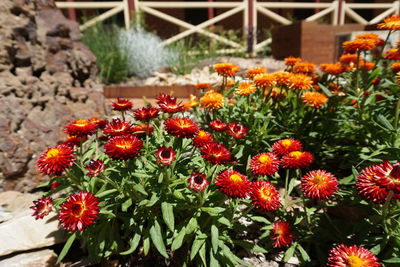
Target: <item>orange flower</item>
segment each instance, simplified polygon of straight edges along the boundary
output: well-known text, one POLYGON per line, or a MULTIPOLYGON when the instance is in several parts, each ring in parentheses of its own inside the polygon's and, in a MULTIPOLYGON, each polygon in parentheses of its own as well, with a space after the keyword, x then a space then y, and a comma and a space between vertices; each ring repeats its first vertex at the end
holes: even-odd
POLYGON ((311 88, 313 84, 313 81, 311 77, 301 73, 297 73, 295 74, 291 74, 289 77, 289 88, 295 90, 306 90, 311 88))
POLYGON ((347 41, 343 43, 343 47, 345 51, 345 53, 349 53, 352 54, 357 52, 371 50, 376 47, 376 41, 371 39, 355 39, 357 40, 347 41))
MULTIPOLYGON (((355 54, 343 54, 339 59, 339 61, 340 63, 349 65, 350 64, 356 64, 357 62, 357 55, 355 54)), ((360 58, 361 60, 361 57, 360 58)))
POLYGON ((336 177, 330 173, 323 170, 315 170, 311 171, 301 178, 301 190, 307 197, 318 200, 327 199, 335 194, 338 190, 338 181, 336 177))
POLYGON ((295 57, 289 56, 291 57, 288 57, 284 59, 285 65, 290 66, 294 66, 294 65, 302 60, 303 59, 295 57))
POLYGON ((380 267, 382 266, 378 261, 377 257, 370 251, 364 247, 353 245, 348 246, 343 244, 340 244, 332 249, 329 253, 328 262, 328 266, 333 267, 380 267))
POLYGON ((336 64, 321 64, 320 67, 322 71, 328 74, 334 75, 338 75, 344 72, 345 72, 345 67, 339 63, 334 63, 336 64))
POLYGON ((241 82, 238 87, 238 88, 235 89, 235 93, 238 95, 243 95, 247 96, 255 92, 256 91, 256 87, 251 83, 247 82, 241 82))
POLYGON ((66 230, 71 231, 75 231, 77 230, 82 231, 84 227, 91 225, 98 216, 100 207, 98 206, 99 202, 98 198, 93 195, 89 192, 82 192, 70 195, 62 205, 59 214, 59 219, 61 224, 66 230))
POLYGON ((360 59, 359 65, 360 69, 367 71, 368 71, 372 70, 375 66, 375 63, 367 61, 361 60, 360 59))
POLYGON ((265 67, 257 67, 250 69, 246 70, 246 77, 250 79, 253 79, 256 75, 261 74, 267 73, 267 71, 265 67))
POLYGON ((328 99, 326 95, 322 93, 316 92, 305 92, 304 94, 303 92, 302 99, 304 104, 309 106, 313 108, 319 108, 326 104, 328 101, 328 99))
POLYGON ((213 67, 214 69, 219 75, 227 77, 233 77, 238 72, 240 72, 240 70, 238 66, 234 64, 230 63, 218 63, 220 64, 215 64, 213 67))
POLYGON ((400 62, 396 62, 394 63, 390 66, 390 67, 393 72, 396 73, 400 72, 400 62))
POLYGON ((235 198, 245 198, 249 195, 251 187, 250 186, 250 182, 246 176, 236 171, 228 169, 230 170, 225 170, 219 173, 217 176, 215 184, 217 185, 219 190, 224 193, 228 196, 235 198))
POLYGON ((211 88, 212 86, 212 84, 210 83, 197 83, 195 86, 196 89, 199 90, 206 90, 211 88))
POLYGON ((286 91, 284 89, 276 87, 275 87, 271 89, 269 89, 267 88, 264 92, 264 94, 265 96, 270 95, 270 97, 275 99, 280 100, 284 99, 286 96, 286 91))
POLYGON ((292 74, 288 72, 284 71, 280 71, 273 73, 273 74, 275 78, 276 84, 278 87, 279 85, 288 86, 290 85, 290 77, 292 74))
POLYGON ((190 110, 190 109, 199 105, 199 101, 198 103, 197 98, 195 95, 191 94, 190 95, 189 102, 185 104, 184 105, 184 109, 186 110, 190 110))
POLYGON ((378 24, 378 29, 389 30, 399 30, 400 28, 400 16, 398 15, 393 15, 384 19, 384 23, 378 24))
POLYGON ((207 92, 206 92, 203 97, 200 98, 200 100, 201 106, 207 109, 219 109, 223 107, 224 105, 224 97, 223 95, 219 93, 214 91, 215 90, 211 90, 207 92))
POLYGON ((271 234, 271 238, 273 241, 273 247, 278 248, 288 246, 292 243, 293 239, 292 227, 291 226, 288 222, 282 221, 278 221, 273 224, 273 228, 271 234))
POLYGON ((37 162, 37 166, 40 172, 48 175, 52 174, 59 175, 63 171, 68 168, 72 166, 75 159, 75 153, 71 147, 64 144, 62 144, 48 149, 43 153, 40 156, 37 162))
POLYGON ((314 74, 316 70, 316 67, 314 63, 308 62, 299 62, 294 65, 293 70, 296 73, 301 73, 305 74, 310 75, 314 74))
POLYGON ((378 34, 372 33, 367 33, 365 34, 361 34, 356 36, 355 39, 370 39, 378 41, 380 38, 378 34))
POLYGON ((274 185, 267 181, 257 181, 251 183, 251 190, 250 194, 253 205, 262 210, 270 211, 278 209, 280 205, 280 201, 279 194, 277 190, 274 185))
POLYGON ((262 88, 269 87, 276 85, 275 77, 273 74, 269 74, 265 73, 264 74, 260 74, 256 75, 253 79, 254 84, 258 87, 264 87, 262 88))

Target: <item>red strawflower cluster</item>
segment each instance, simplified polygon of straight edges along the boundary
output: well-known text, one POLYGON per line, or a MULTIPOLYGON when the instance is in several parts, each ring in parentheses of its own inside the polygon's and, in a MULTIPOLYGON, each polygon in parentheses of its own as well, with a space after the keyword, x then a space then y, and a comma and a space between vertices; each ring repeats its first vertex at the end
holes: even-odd
POLYGON ((280 199, 279 194, 277 190, 274 185, 267 181, 256 181, 251 183, 251 189, 250 194, 253 205, 262 210, 270 211, 278 209, 280 205, 280 199))
POLYGON ((193 141, 193 145, 197 147, 201 147, 209 143, 214 142, 214 140, 211 134, 210 133, 203 130, 199 130, 197 134, 194 138, 193 141))
POLYGON ((280 162, 276 155, 272 153, 262 153, 253 157, 250 162, 250 169, 253 175, 259 176, 270 175, 271 175, 277 172, 279 168, 279 162, 280 162))
POLYGON ((112 103, 113 110, 124 112, 125 111, 131 110, 133 106, 132 102, 127 99, 121 98, 117 98, 117 100, 112 103))
POLYGON ((142 147, 142 141, 133 135, 124 135, 120 136, 111 137, 104 146, 105 152, 110 158, 120 160, 128 160, 138 156, 142 147))
POLYGON ((227 127, 227 125, 223 122, 220 120, 214 120, 210 122, 209 125, 212 130, 219 132, 224 132, 227 127))
POLYGON ((177 137, 184 138, 190 138, 194 137, 197 133, 199 129, 197 124, 193 121, 189 119, 185 118, 170 118, 164 121, 166 131, 170 134, 177 137))
POLYGON ((383 265, 378 262, 377 257, 373 253, 367 249, 361 246, 352 245, 348 246, 343 244, 340 244, 332 249, 329 253, 328 262, 327 266, 334 267, 351 267, 355 266, 364 267, 379 267, 383 265))
POLYGON ((163 147, 159 147, 156 153, 156 162, 161 164, 165 166, 168 165, 172 164, 176 159, 176 153, 173 149, 172 147, 168 147, 162 146, 163 147))
POLYGON ((114 119, 106 125, 103 131, 104 134, 110 136, 116 136, 130 134, 132 133, 132 128, 131 124, 125 121, 123 121, 118 118, 116 119, 114 119))
POLYGON ((216 180, 215 184, 217 185, 219 190, 228 196, 235 198, 246 198, 249 194, 251 187, 251 183, 246 176, 234 170, 229 169, 223 171, 218 174, 216 180))
POLYGON ((278 248, 288 246, 292 243, 293 239, 292 227, 291 226, 288 222, 282 221, 278 221, 273 224, 273 228, 271 232, 271 238, 273 241, 273 247, 278 248))
POLYGON ((157 108, 151 107, 144 107, 142 108, 136 109, 134 112, 134 116, 136 120, 143 121, 148 121, 152 119, 157 117, 159 113, 159 111, 157 108))
POLYGON ((63 144, 67 145, 73 148, 76 146, 80 146, 80 144, 85 142, 88 139, 87 136, 77 137, 79 136, 68 136, 66 141, 63 142, 63 144))
POLYGON ((165 112, 170 113, 174 113, 181 112, 184 110, 184 106, 181 101, 179 102, 178 102, 176 97, 173 97, 167 94, 161 94, 155 99, 157 100, 156 102, 161 109, 165 112))
POLYGON ((138 137, 138 138, 142 138, 148 135, 150 136, 154 131, 154 126, 153 126, 149 124, 144 123, 140 123, 136 125, 133 125, 132 128, 132 134, 138 137))
POLYGON ((88 164, 85 166, 86 170, 88 170, 87 176, 93 177, 97 177, 98 176, 104 171, 105 167, 105 165, 103 161, 101 160, 90 160, 88 164))
POLYGON ((61 205, 61 209, 59 213, 59 219, 61 224, 66 230, 71 231, 75 231, 77 230, 82 231, 84 227, 86 227, 93 223, 98 216, 100 207, 98 206, 99 200, 89 192, 82 192, 73 194, 68 197, 65 202, 61 205))
POLYGON ((245 127, 241 124, 234 122, 230 122, 227 126, 225 130, 227 134, 231 136, 236 139, 242 139, 246 136, 247 132, 247 128, 245 127))
POLYGON ((301 178, 301 189, 304 194, 308 197, 314 199, 320 200, 327 199, 337 193, 338 189, 338 181, 336 177, 332 174, 323 170, 314 170, 309 172, 301 178))
POLYGON ((33 201, 33 203, 34 205, 30 207, 35 212, 31 215, 34 216, 36 220, 41 219, 42 219, 50 213, 53 209, 53 199, 50 197, 46 197, 44 195, 41 199, 33 201))
POLYGON ((393 164, 386 160, 381 163, 371 166, 364 169, 362 171, 357 177, 356 186, 358 193, 368 200, 372 201, 376 203, 384 203, 388 196, 390 191, 393 191, 393 199, 400 199, 400 162, 393 164))
POLYGON ((201 191, 205 189, 209 184, 208 180, 206 179, 206 175, 201 173, 194 173, 189 177, 188 182, 189 183, 188 188, 197 191, 201 191))
POLYGON ((231 153, 228 148, 227 148, 221 144, 214 142, 206 144, 201 148, 201 153, 203 158, 212 164, 223 164, 228 162, 231 161, 232 157, 231 153))
POLYGON ((64 129, 66 133, 70 136, 76 136, 81 137, 94 134, 97 131, 98 127, 96 123, 92 123, 86 120, 77 120, 77 121, 67 124, 64 129))
POLYGON ((97 125, 99 129, 105 129, 103 128, 107 125, 108 121, 106 120, 102 120, 95 117, 92 118, 88 120, 90 121, 88 122, 93 123, 97 125))
POLYGON ((283 156, 293 151, 301 151, 303 147, 302 146, 301 142, 292 138, 288 138, 290 139, 283 139, 276 141, 272 146, 272 152, 280 156, 283 156))
POLYGON ((282 157, 281 162, 282 166, 286 168, 294 169, 298 169, 305 168, 310 166, 314 160, 314 156, 309 152, 297 151, 293 151, 289 153, 282 157))
POLYGON ((44 153, 41 154, 37 162, 37 166, 40 172, 44 174, 51 175, 49 174, 57 175, 61 174, 64 170, 72 166, 75 160, 75 153, 71 147, 64 144, 56 146, 52 148, 47 149, 44 153))

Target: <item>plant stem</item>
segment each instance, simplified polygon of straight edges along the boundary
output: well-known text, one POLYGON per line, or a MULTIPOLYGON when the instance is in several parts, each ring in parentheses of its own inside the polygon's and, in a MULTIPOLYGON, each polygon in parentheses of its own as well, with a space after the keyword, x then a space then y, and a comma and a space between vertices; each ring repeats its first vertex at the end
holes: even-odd
POLYGON ((290 170, 288 169, 286 170, 285 183, 285 189, 284 200, 284 204, 285 210, 286 210, 288 203, 288 190, 289 178, 290 170))
POLYGON ((390 202, 393 196, 393 191, 390 191, 388 196, 383 206, 382 217, 383 226, 385 231, 385 233, 389 234, 388 228, 387 225, 387 216, 390 202))
POLYGON ((398 133, 399 122, 400 108, 400 98, 399 96, 397 101, 395 113, 394 130, 395 130, 393 138, 393 147, 395 147, 397 139, 398 133))

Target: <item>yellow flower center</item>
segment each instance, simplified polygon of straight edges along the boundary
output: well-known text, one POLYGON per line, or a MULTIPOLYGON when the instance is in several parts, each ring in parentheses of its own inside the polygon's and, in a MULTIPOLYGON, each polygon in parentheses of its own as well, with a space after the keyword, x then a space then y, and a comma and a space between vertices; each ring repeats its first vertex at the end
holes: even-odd
POLYGON ((79 218, 80 218, 85 210, 85 205, 84 207, 83 203, 75 203, 77 204, 73 204, 71 208, 71 212, 74 217, 79 218))
POLYGON ((272 161, 271 160, 270 156, 266 155, 261 155, 259 158, 259 162, 263 164, 268 164, 272 161))
POLYGON ((318 185, 323 183, 325 179, 324 179, 325 177, 320 175, 316 175, 313 179, 313 181, 312 179, 313 183, 318 185))
POLYGON ((285 147, 287 147, 291 145, 292 143, 292 141, 288 139, 283 139, 285 140, 282 140, 281 144, 285 147))
POLYGON ((74 126, 83 127, 84 127, 90 123, 86 120, 77 120, 74 124, 76 125, 74 126))
POLYGON ((190 123, 189 123, 184 120, 180 120, 177 122, 177 126, 182 129, 191 127, 190 123))
POLYGON ((233 174, 230 176, 230 180, 235 183, 240 182, 244 181, 243 180, 241 176, 237 174, 233 174))
POLYGON ((127 142, 123 142, 125 143, 116 144, 116 147, 123 149, 128 149, 132 147, 132 144, 131 144, 127 142))
POLYGON ((198 136, 202 138, 207 136, 207 133, 206 132, 201 130, 201 131, 198 132, 198 136))
POLYGON ((56 157, 60 154, 60 150, 56 148, 53 148, 51 149, 47 152, 46 157, 48 159, 56 157))
POLYGON ((364 261, 360 258, 357 256, 353 255, 348 258, 348 263, 350 267, 362 267, 364 263, 364 261))
POLYGON ((258 191, 260 195, 261 198, 265 200, 269 200, 272 196, 272 192, 267 188, 265 187, 263 187, 258 190, 258 191))
POLYGON ((290 156, 296 159, 299 159, 302 155, 303 153, 300 151, 293 151, 295 152, 292 152, 291 151, 290 156))

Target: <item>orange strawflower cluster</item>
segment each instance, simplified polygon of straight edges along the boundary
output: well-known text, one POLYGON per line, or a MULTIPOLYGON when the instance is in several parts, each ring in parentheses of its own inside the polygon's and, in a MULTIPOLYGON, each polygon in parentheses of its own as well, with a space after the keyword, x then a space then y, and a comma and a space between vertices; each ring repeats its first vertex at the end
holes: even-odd
POLYGON ((220 75, 226 77, 233 77, 238 72, 240 72, 240 68, 236 65, 231 63, 218 63, 220 64, 216 64, 213 66, 215 71, 220 75))
POLYGON ((320 67, 323 72, 328 74, 335 75, 339 75, 344 72, 346 71, 346 69, 342 64, 338 63, 333 63, 335 64, 321 64, 320 67))
POLYGON ((388 17, 384 19, 384 23, 378 24, 378 29, 389 30, 400 30, 400 15, 394 15, 389 17, 388 17))
POLYGON ((219 109, 223 107, 224 105, 224 99, 225 99, 223 95, 213 90, 209 90, 211 91, 206 92, 203 97, 200 98, 200 102, 201 106, 207 109, 219 109))
POLYGON ((255 92, 256 91, 256 87, 251 83, 247 82, 241 82, 237 88, 235 89, 235 93, 238 95, 243 95, 247 96, 255 92))
POLYGON ((250 79, 253 79, 256 75, 261 74, 267 73, 267 69, 264 67, 256 67, 254 68, 253 68, 246 70, 246 77, 250 79))
POLYGON ((326 95, 322 93, 309 91, 304 93, 303 92, 302 99, 304 104, 309 106, 313 108, 320 108, 328 102, 328 99, 326 95))

